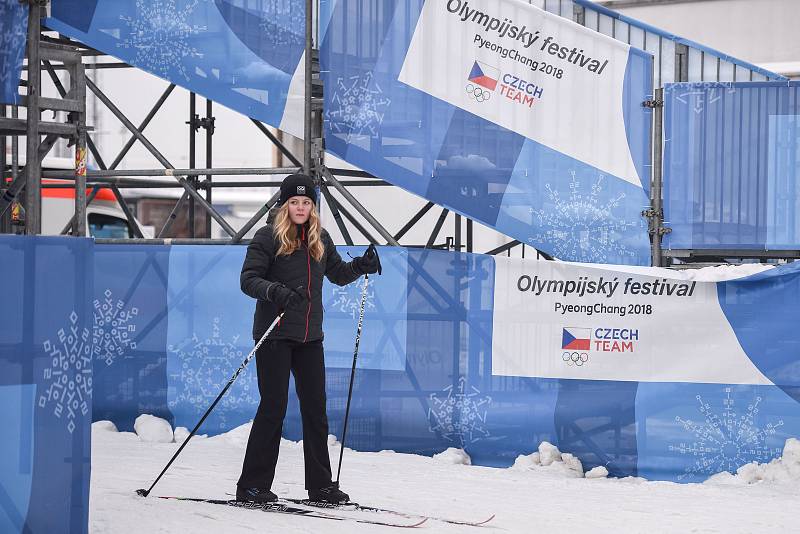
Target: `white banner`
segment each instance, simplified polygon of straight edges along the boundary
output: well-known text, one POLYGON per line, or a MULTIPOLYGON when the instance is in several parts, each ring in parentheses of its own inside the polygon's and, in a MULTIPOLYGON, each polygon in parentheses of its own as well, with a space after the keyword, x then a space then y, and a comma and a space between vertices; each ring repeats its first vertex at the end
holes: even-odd
POLYGON ((517 0, 436 0, 425 2, 399 77, 400 81, 526 137, 640 187, 642 182, 635 168, 626 137, 623 109, 623 87, 630 46, 517 0))
POLYGON ((546 261, 529 261, 497 257, 496 261, 492 353, 492 371, 493 375, 651 382, 686 382, 736 384, 772 384, 747 357, 720 307, 715 283, 689 281, 678 272, 652 270, 623 268, 619 270, 546 261))

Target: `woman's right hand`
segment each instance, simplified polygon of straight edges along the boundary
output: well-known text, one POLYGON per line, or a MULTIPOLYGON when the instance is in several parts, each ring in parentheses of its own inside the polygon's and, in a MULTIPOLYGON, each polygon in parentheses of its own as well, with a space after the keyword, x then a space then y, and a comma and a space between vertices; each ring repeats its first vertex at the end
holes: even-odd
POLYGON ((290 288, 280 283, 275 283, 270 289, 268 294, 269 300, 275 304, 281 309, 285 310, 290 309, 296 310, 301 309, 307 301, 307 297, 298 289, 290 288))

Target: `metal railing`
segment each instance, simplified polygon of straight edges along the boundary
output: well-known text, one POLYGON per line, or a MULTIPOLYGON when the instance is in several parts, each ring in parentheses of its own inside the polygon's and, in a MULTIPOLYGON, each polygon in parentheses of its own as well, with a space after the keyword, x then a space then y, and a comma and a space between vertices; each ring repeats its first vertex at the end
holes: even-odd
POLYGON ((654 57, 654 88, 661 88, 667 83, 683 81, 699 82, 706 81, 758 81, 785 80, 785 77, 703 45, 626 16, 588 0, 527 0, 530 4, 573 21, 615 39, 652 53, 654 57))

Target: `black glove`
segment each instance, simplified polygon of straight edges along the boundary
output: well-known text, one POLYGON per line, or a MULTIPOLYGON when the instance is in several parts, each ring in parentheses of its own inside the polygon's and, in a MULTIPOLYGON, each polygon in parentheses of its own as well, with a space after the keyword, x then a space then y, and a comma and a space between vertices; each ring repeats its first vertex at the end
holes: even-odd
POLYGON ((268 299, 275 304, 281 309, 287 310, 288 309, 297 310, 302 309, 303 305, 307 302, 307 298, 304 293, 297 289, 290 288, 280 283, 275 283, 270 288, 268 292, 268 299))
POLYGON ((366 251, 363 256, 357 257, 352 260, 357 270, 363 274, 373 274, 375 273, 382 274, 382 268, 376 247, 372 243, 366 251))

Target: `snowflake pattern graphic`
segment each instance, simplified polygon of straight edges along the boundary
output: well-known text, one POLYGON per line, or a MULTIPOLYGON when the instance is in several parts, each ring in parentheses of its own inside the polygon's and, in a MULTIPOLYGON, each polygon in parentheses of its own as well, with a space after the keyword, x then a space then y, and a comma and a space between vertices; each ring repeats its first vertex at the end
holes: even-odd
MULTIPOLYGON (((4 31, 0 35, 0 64, 10 66, 22 66, 25 45, 27 34, 27 26, 24 22, 27 16, 27 7, 16 2, 0 1, 0 26, 4 27, 4 31)), ((17 95, 19 79, 12 79, 12 75, 17 73, 16 68, 2 68, 0 72, 0 96, 4 91, 17 95)))
POLYGON ((125 309, 126 303, 121 300, 114 301, 111 289, 105 289, 103 300, 94 299, 93 349, 94 358, 103 361, 110 366, 128 350, 136 350, 136 344, 134 337, 136 330, 135 319, 138 315, 138 308, 125 309))
MULTIPOLYGON (((178 356, 179 372, 173 375, 182 386, 175 397, 169 401, 170 408, 188 404, 199 416, 216 397, 245 358, 245 352, 237 347, 238 335, 234 336, 228 340, 224 340, 219 326, 220 320, 217 316, 213 321, 211 337, 203 338, 196 333, 182 342, 168 347, 168 351, 178 356)), ((256 383, 253 377, 240 376, 236 383, 221 400, 214 412, 218 419, 218 427, 223 430, 229 429, 227 419, 231 411, 240 411, 243 406, 256 406, 260 399, 256 383)))
POLYGON ((693 85, 691 90, 685 90, 676 95, 676 100, 687 105, 691 103, 694 114, 700 114, 704 112, 708 106, 716 104, 722 98, 724 94, 733 94, 737 90, 730 84, 723 87, 717 82, 706 82, 693 85))
POLYGON ((491 436, 486 428, 487 410, 492 401, 491 397, 482 395, 478 389, 471 385, 467 390, 465 377, 460 377, 457 386, 449 385, 439 393, 431 394, 429 398, 430 403, 428 412, 429 430, 434 433, 438 434, 450 441, 456 442, 462 448, 467 444, 475 442, 491 436))
POLYGON ((69 317, 70 324, 58 330, 56 341, 47 340, 42 344, 50 359, 49 366, 44 368, 43 377, 46 383, 45 389, 38 401, 39 408, 44 409, 51 405, 54 415, 58 418, 64 418, 67 422, 67 429, 71 434, 75 430, 77 421, 88 413, 92 398, 91 335, 87 328, 79 328, 77 324, 78 316, 74 310, 69 317))
POLYGON ((120 18, 128 27, 127 37, 116 45, 120 48, 131 49, 136 53, 131 63, 166 79, 170 79, 170 73, 177 73, 188 82, 189 78, 184 62, 187 58, 202 57, 201 53, 190 44, 190 37, 205 32, 207 27, 191 24, 187 21, 201 0, 194 0, 187 2, 180 8, 176 7, 176 0, 136 0, 136 18, 120 14, 120 18))
POLYGON ((701 395, 697 395, 698 410, 703 419, 699 422, 677 416, 674 420, 693 435, 690 441, 668 446, 669 450, 694 458, 694 463, 685 469, 683 474, 678 476, 678 480, 703 480, 710 475, 724 471, 735 473, 739 467, 753 461, 761 463, 767 462, 781 454, 782 448, 772 448, 767 445, 767 438, 775 434, 783 424, 783 419, 760 427, 756 421, 762 397, 758 396, 752 401, 747 403, 743 414, 737 411, 731 388, 726 387, 721 409, 718 413, 701 395))
POLYGON ((260 22, 259 27, 269 34, 266 37, 272 46, 293 46, 304 44, 305 34, 305 6, 293 0, 268 0, 263 7, 263 13, 269 18, 260 22))
POLYGON ((352 77, 348 79, 338 78, 328 105, 325 112, 325 117, 329 122, 334 133, 346 133, 348 143, 354 137, 377 137, 379 127, 383 122, 386 110, 391 103, 390 99, 386 97, 378 84, 373 80, 372 73, 352 77))
POLYGON ((613 213, 625 197, 625 193, 621 193, 602 204, 600 198, 606 176, 600 174, 589 190, 585 191, 576 176, 576 172, 571 170, 570 192, 568 198, 564 198, 549 183, 545 184, 551 204, 539 210, 529 208, 542 230, 537 236, 529 238, 529 244, 535 248, 539 245, 561 259, 594 263, 606 263, 610 261, 620 263, 636 257, 636 252, 626 247, 619 237, 631 231, 645 226, 643 221, 628 221, 615 217, 613 213))
MULTIPOLYGON (((360 311, 361 296, 365 282, 365 278, 359 278, 355 284, 350 284, 346 286, 334 286, 332 293, 333 299, 332 303, 328 305, 331 309, 344 313, 350 313, 353 319, 357 319, 360 311)), ((368 288, 365 303, 365 311, 375 308, 375 297, 374 290, 368 288)))

